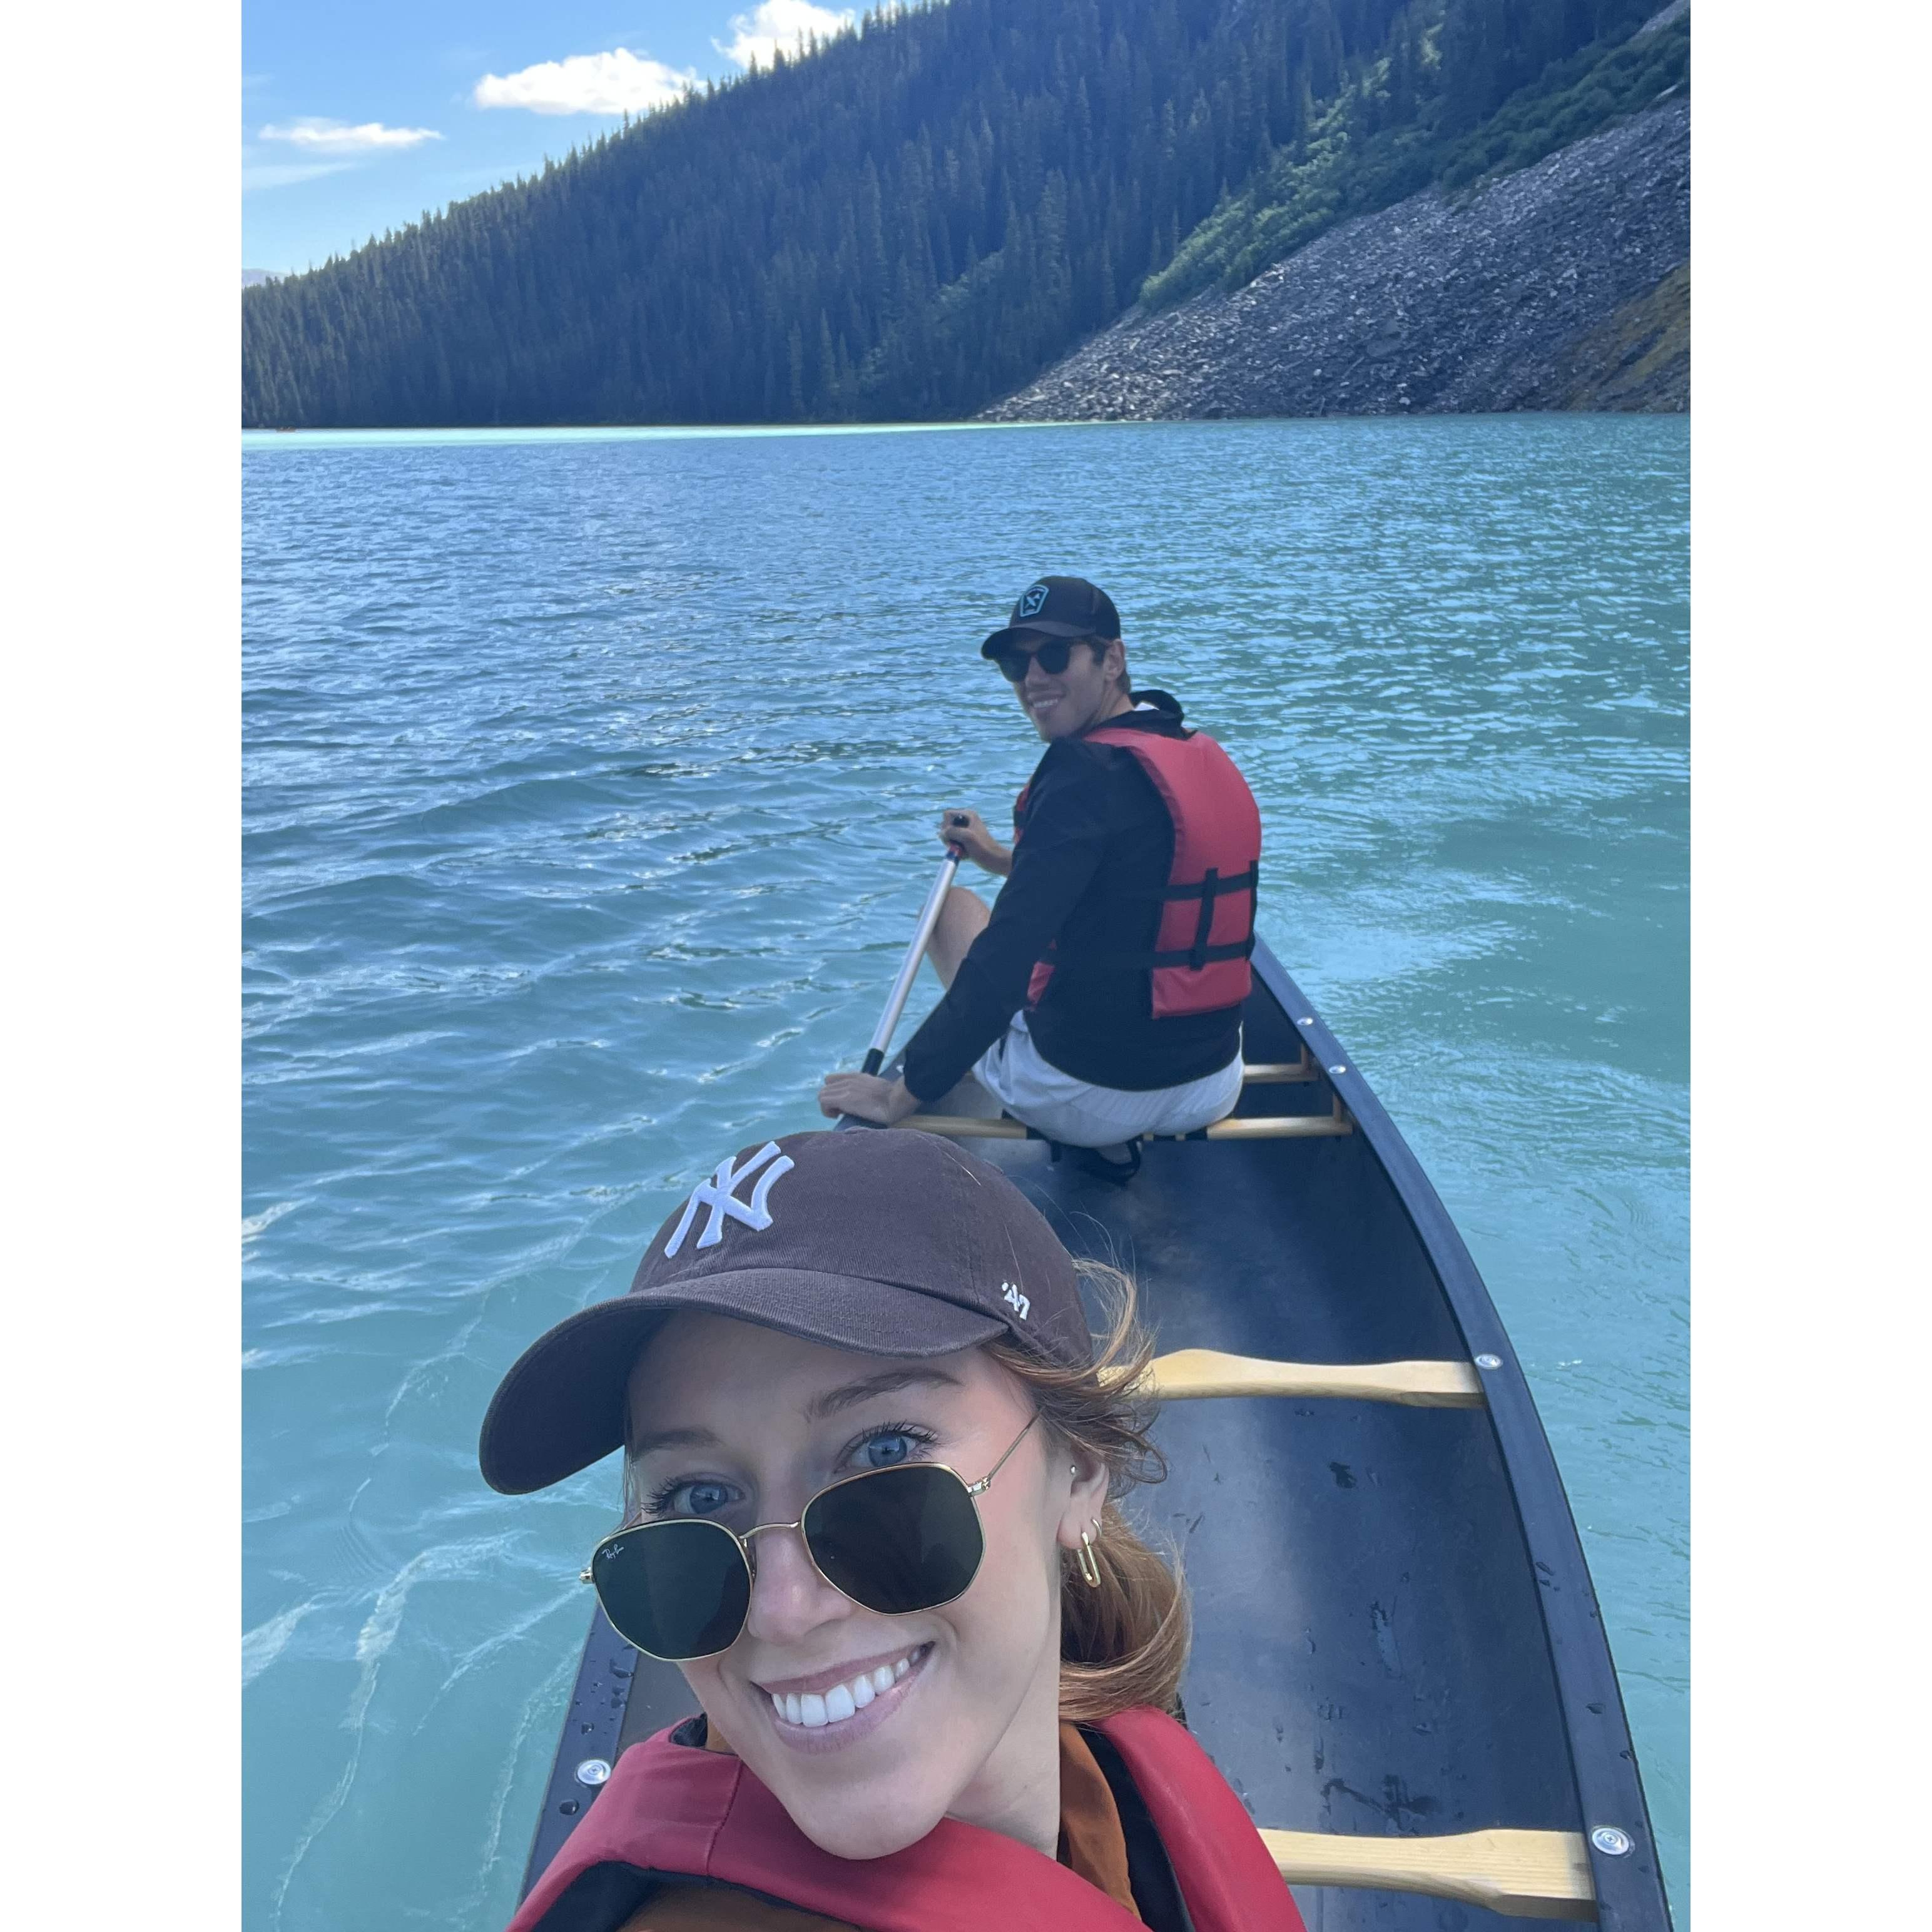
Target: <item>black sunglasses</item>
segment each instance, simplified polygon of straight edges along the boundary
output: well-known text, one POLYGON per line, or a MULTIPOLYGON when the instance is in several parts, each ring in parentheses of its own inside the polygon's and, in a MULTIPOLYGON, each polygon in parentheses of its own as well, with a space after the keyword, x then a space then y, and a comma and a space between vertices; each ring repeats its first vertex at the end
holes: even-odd
POLYGON ((1004 676, 1016 686, 1024 681, 1029 665, 1036 661, 1044 673, 1056 676, 1066 670, 1074 646, 1080 639, 1046 638, 1035 650, 1004 650, 994 654, 993 660, 1004 676))
POLYGON ((760 1524, 741 1535, 713 1518, 670 1518, 624 1527, 600 1540, 582 1577, 593 1585, 606 1616, 619 1634, 646 1654, 674 1664, 695 1660, 728 1650, 743 1630, 756 1569, 752 1539, 773 1530, 799 1531, 814 1567, 828 1584, 865 1608, 893 1616, 939 1607, 962 1595, 974 1579, 986 1549, 976 1503, 1038 1419, 1036 1412, 985 1478, 970 1485, 945 1465, 907 1462, 843 1478, 814 1494, 796 1522, 760 1524))

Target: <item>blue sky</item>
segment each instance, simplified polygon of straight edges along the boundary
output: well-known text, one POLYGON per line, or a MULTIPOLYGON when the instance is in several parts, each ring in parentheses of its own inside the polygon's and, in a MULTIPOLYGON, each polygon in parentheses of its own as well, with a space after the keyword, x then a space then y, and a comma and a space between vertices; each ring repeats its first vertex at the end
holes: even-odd
POLYGON ((242 20, 242 267, 283 272, 302 269, 443 206, 531 170, 616 123, 626 105, 634 115, 674 94, 691 76, 725 78, 813 28, 823 35, 852 14, 841 0, 246 0, 242 20))

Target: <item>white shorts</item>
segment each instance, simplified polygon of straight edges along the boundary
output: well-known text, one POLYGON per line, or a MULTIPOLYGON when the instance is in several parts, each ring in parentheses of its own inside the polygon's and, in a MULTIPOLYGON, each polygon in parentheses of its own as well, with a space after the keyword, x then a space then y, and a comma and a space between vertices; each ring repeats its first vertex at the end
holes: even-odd
POLYGON ((1102 1088, 1080 1081, 1045 1061, 1031 1039, 1024 1012, 1015 1015, 1006 1034, 977 1062, 974 1070, 980 1083, 1016 1118, 1048 1138, 1070 1146, 1112 1147, 1146 1133, 1168 1135, 1189 1133, 1222 1119, 1233 1111, 1242 1088, 1242 1060, 1239 1052, 1226 1067, 1201 1078, 1172 1087, 1138 1091, 1102 1088))

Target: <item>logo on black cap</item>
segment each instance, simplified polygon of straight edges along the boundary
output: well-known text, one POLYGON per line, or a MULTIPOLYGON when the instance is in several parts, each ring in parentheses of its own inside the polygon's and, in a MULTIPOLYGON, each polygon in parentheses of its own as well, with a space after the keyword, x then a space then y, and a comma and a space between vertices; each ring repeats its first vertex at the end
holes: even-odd
POLYGON ((680 1251, 700 1205, 710 1206, 708 1222, 694 1245, 700 1249, 716 1246, 722 1240, 724 1218, 727 1216, 758 1232, 771 1226, 772 1218, 766 1204, 774 1184, 796 1165, 791 1158, 782 1154, 776 1143, 769 1141, 739 1168, 729 1156, 720 1163, 710 1181, 700 1183, 693 1191, 664 1251, 667 1258, 675 1256, 680 1251), (740 1201, 734 1194, 736 1184, 762 1169, 748 1203, 740 1201))
POLYGON ((1044 607, 1050 594, 1048 585, 1043 582, 1036 582, 1023 595, 1016 612, 1016 621, 1034 616, 1044 607))

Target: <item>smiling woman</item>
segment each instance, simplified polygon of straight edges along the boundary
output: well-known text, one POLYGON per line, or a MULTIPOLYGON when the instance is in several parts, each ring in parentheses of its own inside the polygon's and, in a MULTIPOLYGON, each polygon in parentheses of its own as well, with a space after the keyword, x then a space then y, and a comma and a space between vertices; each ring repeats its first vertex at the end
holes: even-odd
POLYGON ((1088 1271, 1109 1317, 1097 1346, 1082 1303, 1081 1274, 1036 1210, 999 1170, 924 1133, 792 1136, 727 1160, 655 1236, 628 1294, 570 1317, 526 1351, 500 1385, 482 1430, 484 1474, 512 1494, 556 1482, 624 1444, 624 1515, 586 1571, 620 1634, 682 1670, 699 1714, 632 1747, 512 1923, 517 1932, 682 1932, 684 1928, 834 1927, 886 1932, 1052 1921, 1069 1932, 1114 1932, 1136 1924, 1198 1932, 1300 1932, 1300 1918, 1247 1814, 1175 1716, 1188 1622, 1178 1581, 1120 1514, 1119 1496, 1161 1472, 1132 1393, 1151 1354, 1124 1276, 1088 1271))

